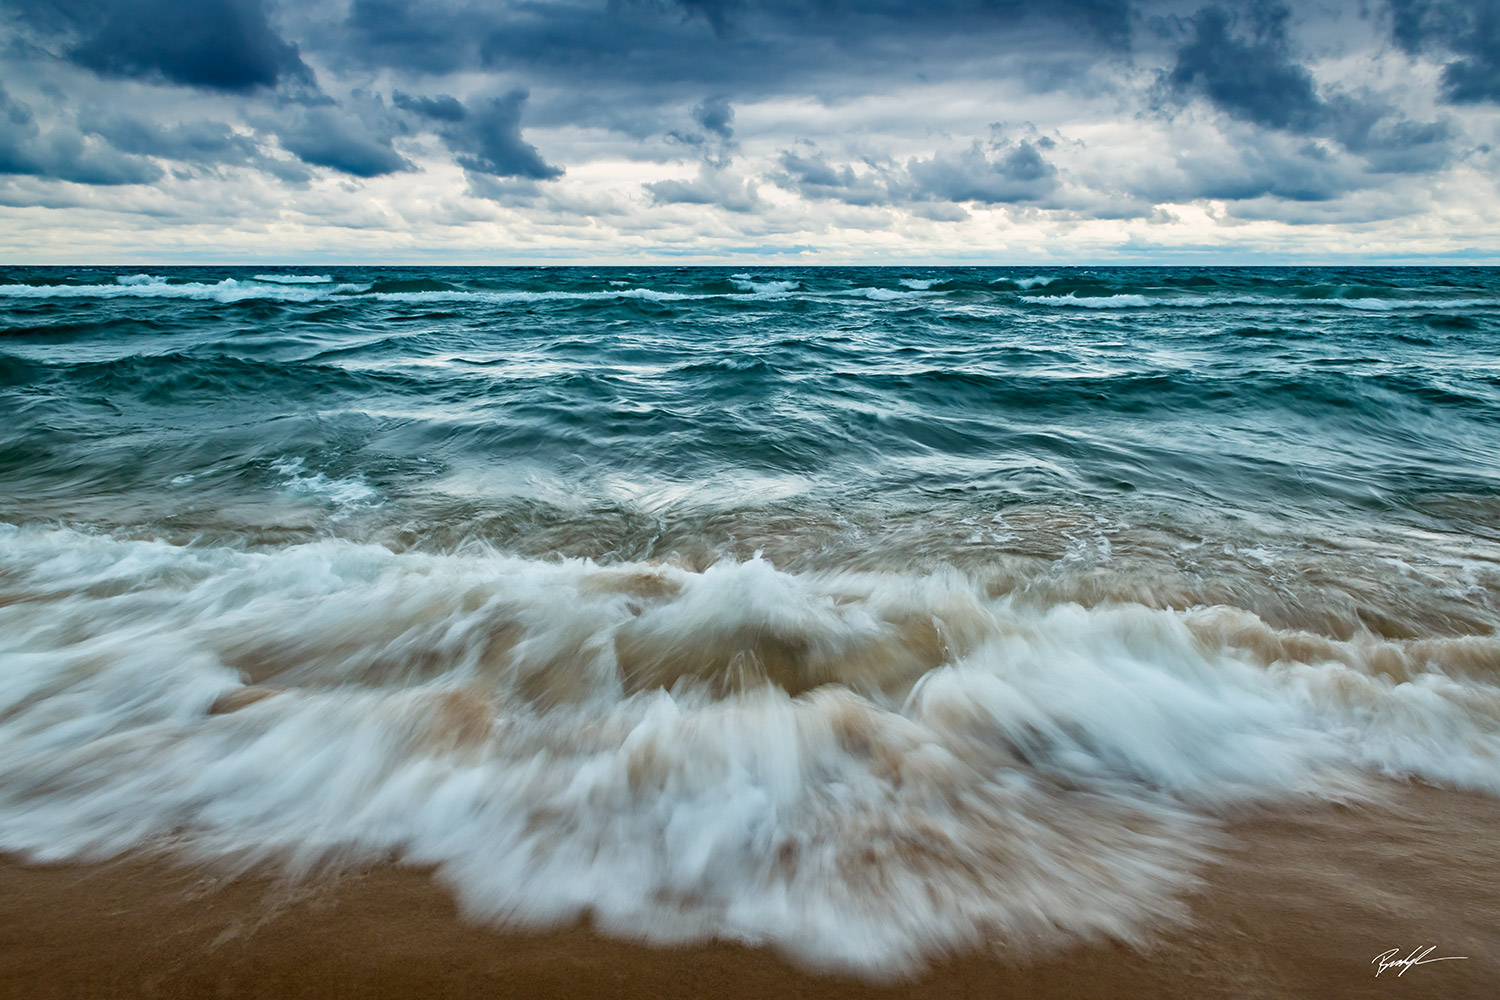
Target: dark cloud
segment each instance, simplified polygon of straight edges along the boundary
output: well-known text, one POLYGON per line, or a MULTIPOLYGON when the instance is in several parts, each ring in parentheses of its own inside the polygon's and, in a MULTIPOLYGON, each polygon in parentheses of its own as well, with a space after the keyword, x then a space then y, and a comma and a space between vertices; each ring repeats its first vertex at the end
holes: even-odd
POLYGON ((1493 0, 1390 0, 1393 38, 1399 46, 1411 53, 1435 52, 1458 56, 1444 65, 1441 80, 1444 100, 1454 104, 1500 102, 1500 6, 1493 0))
POLYGON ((1057 170, 1029 140, 987 151, 977 142, 959 153, 940 153, 927 160, 913 159, 906 165, 914 199, 993 204, 1037 201, 1052 192, 1057 184, 1057 170))
POLYGON ((732 138, 733 134, 732 122, 734 117, 734 111, 726 98, 720 96, 707 99, 693 109, 693 118, 701 127, 725 140, 732 138))
POLYGON ((310 80, 312 75, 300 58, 297 47, 283 40, 270 25, 264 0, 43 0, 7 0, 9 5, 36 31, 65 38, 65 53, 72 62, 105 75, 141 78, 217 90, 244 91, 273 86, 288 78, 310 80))
MULTIPOLYGON (((1202 8, 1189 20, 1192 36, 1178 51, 1174 67, 1165 75, 1167 86, 1181 99, 1200 95, 1231 118, 1250 124, 1300 135, 1330 138, 1364 158, 1370 169, 1378 173, 1407 173, 1438 169, 1452 159, 1452 130, 1443 122, 1418 123, 1406 119, 1392 107, 1373 99, 1338 91, 1322 94, 1312 74, 1293 57, 1288 37, 1289 8, 1277 3, 1256 2, 1235 13, 1219 5, 1202 8)), ((1247 150, 1252 167, 1231 184, 1237 191, 1242 183, 1252 197, 1274 195, 1297 200, 1319 200, 1337 194, 1321 183, 1297 184, 1266 170, 1255 152, 1247 150)), ((1312 177, 1326 176, 1315 169, 1312 177)))
POLYGON ((357 177, 366 178, 415 169, 413 165, 393 149, 391 136, 372 129, 357 116, 337 108, 319 107, 301 111, 279 127, 277 134, 282 146, 305 163, 325 167, 357 177))
MULTIPOLYGON (((1457 106, 1500 101, 1500 0, 1385 0, 1392 40, 1432 71, 1381 81, 1345 69, 1362 54, 1336 35, 1353 15, 1344 5, 1282 0, 929 0, 488 0, 0 0, 3 76, 29 105, 0 97, 0 173, 94 184, 146 183, 165 176, 210 181, 232 169, 261 171, 285 185, 304 184, 322 168, 360 179, 416 170, 418 155, 460 166, 466 179, 452 190, 524 213, 531 225, 566 225, 615 212, 679 224, 690 211, 640 213, 641 201, 607 185, 550 183, 575 163, 673 162, 685 177, 629 187, 657 206, 712 206, 740 214, 740 230, 843 218, 850 227, 874 227, 899 216, 959 220, 978 206, 1015 206, 1046 220, 1141 218, 1162 202, 1227 201, 1273 215, 1278 202, 1302 219, 1342 217, 1380 190, 1420 189, 1406 177, 1443 172, 1487 136, 1483 113, 1457 106), (1152 151, 1123 136, 1138 164, 1111 158, 1105 147, 1133 117, 1163 141, 1152 151), (1406 117, 1433 97, 1452 104, 1434 122, 1406 117), (807 213, 785 210, 766 183, 799 196, 807 213), (996 118, 1022 130, 1000 142, 996 118), (304 53, 330 89, 319 91, 304 53)), ((44 191, 47 183, 17 178, 12 191, 44 191)), ((455 196, 450 202, 481 213, 498 211, 455 196)), ((99 195, 52 185, 63 195, 98 201, 99 195)))
POLYGON ((1295 203, 1331 201, 1371 185, 1371 179, 1357 163, 1339 152, 1336 146, 1308 140, 1257 142, 1253 133, 1240 136, 1241 141, 1225 149, 1206 150, 1184 149, 1177 154, 1178 175, 1166 178, 1142 192, 1157 201, 1188 201, 1208 199, 1236 202, 1269 198, 1295 203))
POLYGON ((252 136, 237 133, 225 123, 206 121, 166 126, 113 113, 80 118, 80 125, 85 131, 103 138, 118 150, 129 153, 154 156, 196 163, 245 163, 260 156, 260 149, 252 136))
POLYGON ((384 66, 440 75, 478 64, 479 42, 498 29, 504 15, 497 8, 443 0, 353 0, 342 28, 323 40, 324 47, 346 61, 367 66, 384 66))
POLYGON ((149 160, 125 154, 100 141, 88 138, 75 129, 59 125, 44 132, 29 107, 13 99, 0 87, 0 174, 35 176, 91 185, 117 185, 149 183, 162 177, 162 169, 149 160))
POLYGON ((1425 173, 1443 168, 1455 158, 1454 142, 1457 137, 1448 121, 1416 122, 1393 115, 1388 120, 1383 114, 1371 120, 1372 113, 1366 109, 1362 114, 1350 114, 1339 119, 1340 127, 1335 135, 1345 147, 1363 158, 1370 169, 1377 173, 1425 173))
POLYGON ((307 169, 297 162, 268 155, 255 135, 237 131, 225 122, 211 121, 182 122, 167 126, 116 112, 102 112, 95 110, 80 116, 79 127, 85 133, 99 137, 119 152, 155 157, 202 168, 237 166, 263 170, 288 183, 303 184, 311 177, 307 169))
MULTIPOLYGON (((737 146, 733 127, 734 109, 726 98, 716 96, 702 101, 691 109, 690 117, 699 130, 665 129, 663 137, 673 143, 679 143, 693 149, 703 162, 718 170, 726 169, 730 164, 737 146)), ((640 128, 646 121, 637 119, 636 128, 631 130, 637 138, 649 138, 656 129, 640 128)))
POLYGON ((415 97, 397 90, 392 96, 393 105, 398 108, 409 111, 427 119, 452 123, 462 121, 467 116, 467 111, 461 102, 449 95, 439 95, 435 97, 415 97))
POLYGON ((523 73, 531 80, 612 81, 650 89, 691 87, 735 89, 738 95, 771 91, 790 80, 890 73, 895 58, 906 72, 916 60, 932 74, 1005 51, 1024 51, 1042 42, 1055 54, 1068 49, 1122 51, 1128 44, 1132 14, 1130 0, 1059 0, 1045 5, 1022 0, 935 0, 919 6, 893 0, 764 0, 758 3, 712 0, 555 0, 549 3, 494 3, 477 0, 357 0, 350 6, 342 37, 328 32, 322 45, 351 63, 441 74, 477 68, 523 73))
POLYGON ((1219 6, 1203 7, 1191 20, 1193 38, 1179 50, 1167 78, 1171 87, 1180 94, 1200 94, 1234 118, 1263 126, 1310 133, 1320 127, 1326 111, 1311 73, 1291 58, 1286 35, 1287 8, 1273 3, 1252 6, 1242 18, 1219 6))
POLYGON ((858 206, 929 202, 1008 204, 1039 201, 1056 191, 1059 171, 1044 156, 1038 144, 1029 141, 984 145, 978 142, 962 150, 938 152, 928 158, 913 157, 904 164, 866 162, 862 171, 849 164, 834 165, 821 153, 784 152, 778 160, 782 170, 771 178, 778 184, 813 200, 834 200, 858 206))
POLYGON ((415 99, 402 94, 395 104, 437 123, 434 130, 456 156, 457 161, 466 171, 495 177, 546 180, 562 176, 563 170, 546 162, 534 146, 524 141, 520 128, 522 108, 529 94, 523 90, 514 90, 502 95, 476 99, 465 105, 450 97, 415 99))
POLYGON ((772 176, 774 182, 811 200, 835 200, 858 206, 887 205, 899 197, 892 189, 888 168, 867 165, 867 169, 858 171, 851 164, 835 165, 821 152, 803 154, 786 150, 778 159, 782 171, 772 176))

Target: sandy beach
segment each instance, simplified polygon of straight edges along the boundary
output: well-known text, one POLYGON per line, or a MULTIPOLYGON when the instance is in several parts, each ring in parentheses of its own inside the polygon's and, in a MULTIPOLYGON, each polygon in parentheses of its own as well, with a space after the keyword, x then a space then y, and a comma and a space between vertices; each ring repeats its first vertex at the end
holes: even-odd
POLYGON ((226 879, 209 871, 142 856, 94 865, 37 866, 10 859, 0 866, 0 995, 9 998, 415 998, 419 997, 824 998, 1184 998, 1493 997, 1500 988, 1500 874, 1493 858, 1500 803, 1487 797, 1425 787, 1390 785, 1390 801, 1379 807, 1314 806, 1247 817, 1229 827, 1237 847, 1224 863, 1206 871, 1204 889, 1191 899, 1192 924, 1162 934, 1148 954, 1114 943, 1041 956, 957 955, 906 981, 868 982, 796 967, 770 951, 725 944, 659 949, 599 936, 584 925, 530 933, 476 925, 463 919, 448 891, 423 870, 386 865, 293 886, 269 873, 226 879), (1466 957, 1376 972, 1375 957, 1394 948, 1403 957, 1432 946, 1427 958, 1466 957))

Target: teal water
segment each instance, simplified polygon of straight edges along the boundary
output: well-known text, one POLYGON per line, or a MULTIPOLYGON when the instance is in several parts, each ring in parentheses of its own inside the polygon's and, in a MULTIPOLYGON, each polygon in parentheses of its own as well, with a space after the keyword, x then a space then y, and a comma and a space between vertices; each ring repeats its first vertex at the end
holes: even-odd
POLYGON ((280 525, 310 532, 409 529, 421 536, 474 533, 512 544, 539 522, 598 516, 598 538, 569 544, 580 554, 640 555, 618 533, 634 521, 668 528, 689 519, 994 513, 1014 504, 1082 505, 1105 513, 1159 510, 1476 530, 1485 533, 1500 478, 1500 271, 1472 269, 817 269, 753 273, 708 269, 367 269, 274 273, 261 269, 7 270, 0 291, 0 473, 8 518, 243 532, 280 525))
POLYGON ((47 859, 107 856, 163 842, 190 856, 290 860, 297 868, 392 855, 437 867, 473 915, 533 924, 590 915, 604 930, 666 942, 713 936, 772 944, 811 964, 885 973, 978 941, 1029 943, 1103 935, 1131 941, 1174 917, 1221 819, 1255 801, 1360 795, 1380 775, 1500 792, 1500 269, 492 268, 10 268, 0 274, 0 848, 47 859))

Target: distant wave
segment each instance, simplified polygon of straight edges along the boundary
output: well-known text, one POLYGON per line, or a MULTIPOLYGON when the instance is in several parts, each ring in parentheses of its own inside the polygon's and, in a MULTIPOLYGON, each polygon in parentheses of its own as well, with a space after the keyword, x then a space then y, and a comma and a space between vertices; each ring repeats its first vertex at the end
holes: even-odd
MULTIPOLYGON (((226 278, 213 282, 176 280, 153 274, 120 275, 107 283, 50 284, 0 283, 0 299, 139 298, 195 300, 231 303, 259 299, 292 303, 349 300, 401 303, 525 303, 637 300, 670 303, 746 298, 770 300, 793 298, 820 299, 862 298, 875 302, 898 302, 945 298, 951 287, 964 288, 946 279, 899 279, 900 288, 876 286, 812 287, 793 279, 764 279, 745 273, 730 276, 731 291, 718 286, 659 289, 610 280, 611 289, 472 288, 433 278, 375 278, 363 283, 334 281, 331 276, 259 274, 246 279, 226 278)), ((1061 294, 1016 296, 997 286, 987 290, 994 306, 1021 305, 1099 310, 1220 308, 1225 307, 1286 308, 1336 308, 1372 312, 1425 310, 1500 309, 1500 297, 1420 298, 1349 294, 1288 285, 1284 295, 1246 294, 1227 288, 1220 294, 1159 293, 1154 291, 1096 292, 1096 283, 1087 291, 1075 290, 1061 294)), ((1060 281, 1049 276, 996 282, 1024 289, 1060 281)))
POLYGON ((1478 308, 1500 308, 1500 298, 1434 299, 1407 299, 1318 297, 1222 296, 1154 296, 1132 293, 1124 293, 1102 296, 1080 296, 1071 292, 1065 295, 1041 296, 1023 296, 1022 301, 1028 304, 1091 309, 1197 308, 1233 306, 1278 307, 1332 307, 1371 311, 1388 311, 1422 309, 1440 310, 1478 308))
POLYGON ((1212 305, 1247 304, 1249 299, 1215 299, 1198 296, 1192 297, 1164 298, 1125 293, 1105 296, 1079 296, 1071 292, 1065 295, 1041 296, 1025 296, 1021 300, 1030 304, 1095 309, 1124 309, 1149 308, 1154 306, 1188 308, 1212 305))
POLYGON ((760 294, 773 295, 788 293, 797 290, 801 287, 799 282, 790 280, 757 280, 756 276, 746 273, 731 275, 731 282, 742 291, 760 294))
POLYGON ((52 299, 57 298, 153 298, 213 301, 228 303, 252 299, 266 299, 296 302, 316 301, 337 295, 362 292, 370 288, 369 284, 284 284, 227 278, 214 283, 192 282, 173 282, 166 278, 144 274, 122 277, 109 284, 66 284, 58 285, 0 284, 0 298, 52 299))
POLYGON ((323 284, 332 282, 332 277, 327 275, 297 275, 257 274, 252 276, 252 280, 280 284, 323 284))
POLYGON ((941 293, 918 289, 912 290, 902 290, 879 287, 863 287, 850 290, 844 294, 861 297, 874 301, 898 301, 931 298, 941 293))
MULTIPOLYGON (((137 275, 109 284, 44 285, 0 284, 0 298, 156 298, 213 301, 227 303, 258 299, 292 302, 306 302, 347 298, 392 302, 467 302, 510 303, 636 299, 664 302, 676 302, 736 297, 734 292, 678 292, 639 287, 594 291, 461 289, 435 281, 379 281, 368 284, 283 283, 227 278, 215 283, 179 282, 148 275, 137 275)), ((797 289, 797 282, 746 283, 743 294, 754 297, 776 297, 797 289)))

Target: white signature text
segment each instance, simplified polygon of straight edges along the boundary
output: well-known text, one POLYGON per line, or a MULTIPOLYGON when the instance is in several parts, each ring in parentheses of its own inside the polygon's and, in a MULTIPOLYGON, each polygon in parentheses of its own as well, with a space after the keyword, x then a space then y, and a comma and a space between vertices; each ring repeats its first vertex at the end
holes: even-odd
POLYGON ((1371 963, 1377 965, 1376 977, 1390 969, 1397 969, 1396 976, 1400 977, 1409 969, 1413 967, 1442 961, 1465 960, 1468 956, 1427 957, 1435 950, 1436 946, 1430 946, 1423 948, 1419 946, 1405 957, 1399 957, 1401 948, 1393 948, 1376 956, 1371 963))

